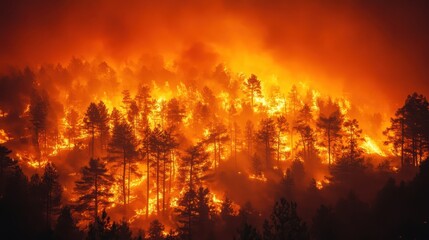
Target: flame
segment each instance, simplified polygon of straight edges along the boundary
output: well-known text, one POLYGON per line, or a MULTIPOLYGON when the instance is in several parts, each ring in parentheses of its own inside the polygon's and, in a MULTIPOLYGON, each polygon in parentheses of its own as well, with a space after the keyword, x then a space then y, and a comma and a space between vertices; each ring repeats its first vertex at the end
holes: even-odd
POLYGON ((10 138, 6 132, 2 129, 0 129, 0 144, 2 144, 12 139, 13 138, 10 138))
POLYGON ((257 175, 253 174, 249 175, 249 179, 263 182, 267 182, 267 178, 264 175, 264 173, 260 174, 262 175, 257 175))
POLYGON ((361 147, 362 147, 367 154, 375 154, 379 155, 383 157, 385 157, 387 156, 375 142, 375 141, 368 136, 365 136, 364 138, 364 142, 361 147))

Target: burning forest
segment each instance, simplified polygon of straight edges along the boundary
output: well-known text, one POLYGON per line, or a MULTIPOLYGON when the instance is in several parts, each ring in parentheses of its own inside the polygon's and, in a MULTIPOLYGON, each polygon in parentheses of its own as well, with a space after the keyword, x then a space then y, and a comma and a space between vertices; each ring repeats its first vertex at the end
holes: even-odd
POLYGON ((2 239, 367 239, 427 239, 429 235, 429 110, 427 26, 423 23, 429 17, 427 3, 350 1, 333 3, 290 1, 257 2, 223 1, 146 3, 135 1, 127 3, 95 1, 91 3, 60 1, 43 1, 39 4, 3 1, 0 5, 0 46, 0 234, 2 239))

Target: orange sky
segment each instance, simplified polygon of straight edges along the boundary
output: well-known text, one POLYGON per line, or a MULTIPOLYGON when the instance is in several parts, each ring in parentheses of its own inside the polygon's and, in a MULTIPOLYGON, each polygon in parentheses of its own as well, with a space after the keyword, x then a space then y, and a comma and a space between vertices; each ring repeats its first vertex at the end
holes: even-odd
POLYGON ((355 102, 376 105, 380 103, 388 109, 394 109, 404 102, 406 95, 414 91, 429 95, 429 1, 403 1, 399 0, 383 1, 298 1, 137 1, 81 1, 65 0, 17 1, 8 0, 0 2, 0 66, 67 62, 74 56, 89 58, 96 57, 119 63, 139 58, 145 54, 160 55, 167 59, 201 68, 209 68, 222 61, 236 71, 252 71, 266 79, 274 75, 278 82, 308 81, 315 86, 349 96, 355 102))

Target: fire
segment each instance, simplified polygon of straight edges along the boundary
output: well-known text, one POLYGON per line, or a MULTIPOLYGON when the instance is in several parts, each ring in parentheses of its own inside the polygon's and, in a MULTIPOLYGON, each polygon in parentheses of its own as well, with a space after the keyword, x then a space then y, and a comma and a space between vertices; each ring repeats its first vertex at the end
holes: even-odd
POLYGON ((2 144, 10 140, 11 140, 11 139, 6 132, 2 129, 0 129, 0 144, 2 144))
POLYGON ((267 182, 267 178, 264 175, 264 173, 260 174, 262 175, 257 175, 253 174, 249 175, 249 179, 263 182, 267 182))
POLYGON ((375 143, 375 141, 368 136, 365 136, 364 138, 364 142, 361 147, 362 147, 367 154, 376 154, 380 156, 385 157, 387 156, 384 151, 382 151, 380 147, 375 143))
POLYGON ((320 190, 324 187, 323 186, 322 181, 318 180, 316 182, 316 188, 320 190))

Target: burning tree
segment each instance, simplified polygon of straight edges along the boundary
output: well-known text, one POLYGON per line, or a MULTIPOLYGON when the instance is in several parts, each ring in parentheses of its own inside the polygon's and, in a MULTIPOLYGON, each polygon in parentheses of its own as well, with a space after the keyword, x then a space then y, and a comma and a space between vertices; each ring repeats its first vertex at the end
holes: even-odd
POLYGON ((129 203, 130 188, 131 178, 131 173, 133 169, 132 165, 136 154, 136 141, 131 127, 127 122, 123 122, 115 125, 113 131, 111 142, 109 144, 109 152, 113 154, 112 160, 117 161, 119 165, 122 165, 122 185, 123 203, 126 210, 127 198, 129 203), (127 178, 127 165, 128 167, 128 195, 127 192, 126 180, 127 178))
POLYGON ((87 109, 83 122, 84 122, 86 130, 87 130, 91 137, 90 150, 91 148, 90 154, 91 152, 91 158, 94 158, 94 152, 95 138, 97 127, 100 117, 99 109, 95 103, 91 103, 87 109))
POLYGON ((225 125, 220 122, 216 121, 216 122, 212 123, 209 129, 208 135, 206 138, 207 143, 212 144, 213 144, 213 153, 214 157, 213 161, 213 165, 215 172, 221 161, 221 156, 223 144, 229 140, 229 137, 225 125))
POLYGON ((197 184, 201 184, 202 178, 206 177, 205 173, 209 168, 210 163, 207 161, 209 156, 207 152, 205 151, 203 142, 200 142, 190 147, 186 151, 186 155, 181 159, 181 163, 180 168, 181 175, 180 175, 182 182, 187 182, 188 188, 191 189, 197 184))
POLYGON ((114 195, 110 192, 110 188, 114 180, 112 176, 109 174, 105 164, 100 161, 100 159, 90 159, 89 164, 81 169, 81 179, 76 182, 75 190, 80 196, 77 202, 76 209, 81 212, 86 211, 93 211, 94 221, 98 219, 99 206, 102 206, 104 208, 110 203, 109 198, 114 195))
POLYGON ((336 142, 339 137, 340 137, 340 133, 342 124, 342 117, 339 111, 334 111, 328 116, 327 117, 322 114, 320 115, 318 120, 317 122, 317 126, 323 134, 324 136, 323 144, 327 147, 328 153, 328 162, 329 166, 331 163, 332 151, 333 143, 336 142))
POLYGON ((396 112, 394 118, 391 118, 391 126, 386 129, 385 133, 388 138, 385 144, 390 144, 393 148, 395 152, 401 156, 401 167, 403 167, 405 163, 416 166, 421 162, 424 157, 428 155, 429 149, 429 104, 425 97, 414 92, 413 94, 408 96, 403 107, 399 108, 396 112))
POLYGON ((274 119, 268 118, 266 119, 261 120, 260 124, 260 128, 256 134, 257 138, 262 145, 265 153, 265 168, 267 169, 271 169, 272 167, 271 156, 273 149, 274 143, 275 145, 276 131, 274 119))
POLYGON ((282 136, 288 131, 289 127, 289 125, 285 116, 284 115, 280 115, 276 120, 277 138, 276 142, 277 144, 277 167, 280 168, 281 148, 281 147, 286 143, 282 142, 282 136))
POLYGON ((30 110, 30 120, 33 126, 34 135, 33 136, 33 143, 36 149, 37 158, 40 166, 41 155, 40 144, 40 140, 41 134, 44 134, 46 140, 47 117, 48 111, 48 102, 47 97, 40 94, 34 91, 31 99, 30 110))
POLYGON ((256 75, 252 74, 251 75, 244 83, 245 88, 245 92, 250 99, 251 107, 252 112, 253 112, 254 106, 254 99, 261 96, 261 84, 260 80, 258 80, 256 75))

